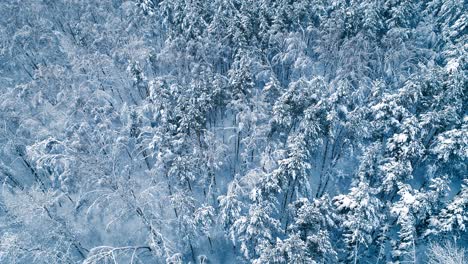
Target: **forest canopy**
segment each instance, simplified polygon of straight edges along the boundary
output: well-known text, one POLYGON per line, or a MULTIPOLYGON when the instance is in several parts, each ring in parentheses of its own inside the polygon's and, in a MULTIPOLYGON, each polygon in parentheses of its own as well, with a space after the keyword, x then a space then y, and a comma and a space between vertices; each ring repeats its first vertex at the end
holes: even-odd
POLYGON ((468 233, 468 90, 468 2, 463 0, 205 0, 2 0, 0 10, 0 263, 133 263, 274 263, 467 263, 468 233))

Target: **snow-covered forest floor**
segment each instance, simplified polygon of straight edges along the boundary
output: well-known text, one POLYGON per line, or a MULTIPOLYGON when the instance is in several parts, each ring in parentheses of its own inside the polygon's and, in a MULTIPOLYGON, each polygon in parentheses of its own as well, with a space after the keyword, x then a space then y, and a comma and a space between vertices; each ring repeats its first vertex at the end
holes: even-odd
POLYGON ((464 0, 361 0, 1 0, 0 5, 0 263, 86 263, 204 263, 430 263, 467 264, 468 230, 468 89, 468 3, 464 0))

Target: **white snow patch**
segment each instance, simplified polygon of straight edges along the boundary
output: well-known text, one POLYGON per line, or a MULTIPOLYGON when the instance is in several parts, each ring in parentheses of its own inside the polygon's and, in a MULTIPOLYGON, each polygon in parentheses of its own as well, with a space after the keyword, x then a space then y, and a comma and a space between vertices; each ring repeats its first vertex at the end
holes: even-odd
POLYGON ((415 201, 415 197, 409 193, 405 193, 402 197, 404 202, 407 204, 413 204, 415 201))
POLYGON ((395 137, 395 141, 399 143, 402 143, 407 141, 408 136, 406 134, 402 133, 400 134, 396 134, 395 137))
POLYGON ((453 59, 449 61, 448 62, 445 68, 446 68, 447 72, 452 73, 452 72, 456 72, 458 70, 459 64, 458 60, 454 59, 453 59))

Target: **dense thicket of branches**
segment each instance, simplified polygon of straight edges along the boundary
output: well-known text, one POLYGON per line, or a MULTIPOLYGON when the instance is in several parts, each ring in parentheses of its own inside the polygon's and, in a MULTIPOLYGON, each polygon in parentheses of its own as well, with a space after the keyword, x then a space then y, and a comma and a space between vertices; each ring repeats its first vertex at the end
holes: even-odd
POLYGON ((8 0, 0 2, 0 263, 10 263, 417 263, 453 257, 451 264, 463 259, 463 250, 467 247, 468 197, 468 140, 467 89, 468 85, 467 2, 462 0, 441 1, 355 0, 131 0, 8 0), (454 253, 449 256, 439 245, 449 245, 454 253))

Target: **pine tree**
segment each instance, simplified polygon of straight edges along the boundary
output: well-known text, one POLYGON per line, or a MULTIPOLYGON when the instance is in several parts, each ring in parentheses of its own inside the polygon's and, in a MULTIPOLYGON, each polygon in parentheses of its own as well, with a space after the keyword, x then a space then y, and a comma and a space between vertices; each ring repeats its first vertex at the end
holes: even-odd
POLYGON ((270 244, 274 241, 274 237, 279 227, 279 222, 270 216, 273 212, 273 207, 266 202, 260 202, 262 203, 250 205, 248 215, 242 216, 236 220, 231 228, 230 235, 240 242, 240 250, 246 259, 250 259, 259 255, 262 247, 266 244, 270 244))
POLYGON ((382 205, 379 199, 375 197, 376 192, 375 189, 370 188, 367 182, 363 178, 357 185, 356 187, 351 188, 350 193, 346 195, 340 195, 334 198, 334 203, 337 207, 337 210, 345 215, 343 223, 344 233, 344 238, 347 248, 347 261, 354 263, 358 263, 361 256, 364 255, 361 251, 362 249, 367 249, 372 243, 374 239, 372 234, 381 226, 382 217, 379 216, 382 205))

